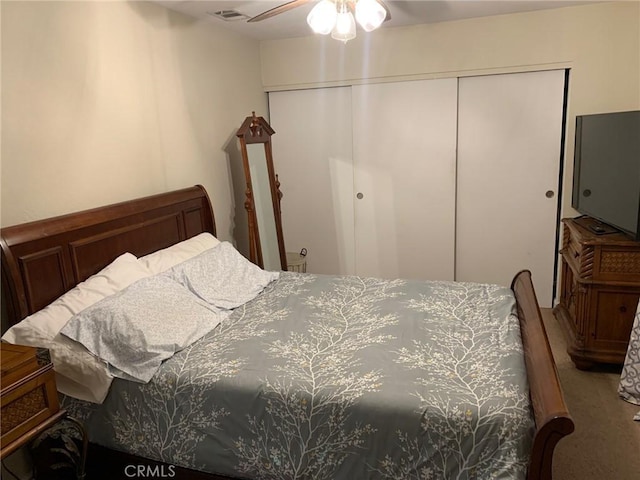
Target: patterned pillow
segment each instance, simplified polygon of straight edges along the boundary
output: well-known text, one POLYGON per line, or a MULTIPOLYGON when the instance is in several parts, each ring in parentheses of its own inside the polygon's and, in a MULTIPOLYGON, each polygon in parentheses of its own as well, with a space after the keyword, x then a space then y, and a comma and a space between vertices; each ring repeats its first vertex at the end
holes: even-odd
POLYGON ((167 276, 155 275, 138 281, 119 293, 106 298, 72 317, 62 330, 62 334, 82 344, 92 353, 108 363, 114 376, 146 383, 151 379, 163 361, 194 342, 217 326, 231 312, 224 312, 203 301, 167 276))
POLYGON ((263 270, 243 257, 229 242, 222 242, 216 246, 174 267, 165 274, 187 288, 203 300, 210 304, 223 309, 233 309, 253 299, 272 281, 279 277, 279 272, 269 272, 263 270))

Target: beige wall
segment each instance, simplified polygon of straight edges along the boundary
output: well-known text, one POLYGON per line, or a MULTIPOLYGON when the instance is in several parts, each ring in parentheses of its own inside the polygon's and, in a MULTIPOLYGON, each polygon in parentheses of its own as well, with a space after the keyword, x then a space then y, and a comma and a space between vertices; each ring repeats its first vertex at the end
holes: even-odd
MULTIPOLYGON (((325 36, 273 41, 257 42, 146 2, 43 2, 1 2, 2 66, 1 225, 9 225, 200 183, 211 193, 221 239, 231 239, 235 229, 246 229, 243 217, 234 225, 235 212, 244 210, 234 131, 251 111, 266 114, 265 91, 327 85, 533 70, 543 68, 571 68, 564 189, 564 214, 569 214, 575 114, 640 109, 640 2, 615 2, 436 24, 378 30, 344 45, 325 36), (241 193, 234 198, 233 184, 241 193)), ((238 239, 246 234, 235 232, 238 239)))
POLYGON ((598 4, 408 27, 382 29, 368 34, 359 31, 356 39, 344 45, 330 38, 320 36, 261 42, 261 53, 263 84, 266 91, 418 78, 449 77, 555 68, 571 68, 568 107, 566 160, 564 182, 563 215, 573 215, 570 196, 572 178, 573 142, 576 115, 594 113, 640 109, 640 1, 598 4))
POLYGON ((232 238, 234 203, 232 188, 233 169, 238 163, 235 132, 252 110, 266 115, 267 101, 261 82, 258 42, 145 2, 1 2, 2 50, 2 101, 1 224, 5 226, 197 184, 205 185, 213 202, 220 238, 232 238))

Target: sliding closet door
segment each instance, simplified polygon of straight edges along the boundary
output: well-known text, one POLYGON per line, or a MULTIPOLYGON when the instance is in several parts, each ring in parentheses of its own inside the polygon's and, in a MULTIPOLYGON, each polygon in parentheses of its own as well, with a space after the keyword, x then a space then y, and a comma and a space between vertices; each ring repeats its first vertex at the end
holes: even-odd
POLYGON ((457 79, 437 79, 354 86, 352 91, 353 113, 355 235, 355 269, 358 274, 385 278, 454 279, 455 177, 457 79))
POLYGON ((294 91, 276 92, 269 93, 270 124, 276 133, 271 137, 275 169, 279 176, 283 196, 281 204, 283 229, 286 251, 296 252, 303 248, 308 248, 307 270, 314 273, 339 274, 354 274, 353 166, 352 153, 351 87, 341 87, 294 91))
POLYGON ((456 280, 487 282, 508 285, 516 272, 522 269, 531 270, 541 307, 552 307, 561 142, 564 87, 564 71, 543 71, 539 72, 461 78, 459 82, 459 111, 457 205, 456 280))

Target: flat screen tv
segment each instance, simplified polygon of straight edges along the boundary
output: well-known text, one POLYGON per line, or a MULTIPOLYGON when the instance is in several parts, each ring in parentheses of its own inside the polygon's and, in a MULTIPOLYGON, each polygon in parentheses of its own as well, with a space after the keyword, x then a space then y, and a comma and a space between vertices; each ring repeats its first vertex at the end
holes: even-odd
MULTIPOLYGON (((577 116, 576 127, 572 205, 580 213, 596 219, 629 235, 636 240, 640 240, 639 220, 640 216, 640 111, 620 112, 577 116)), ((605 233, 607 229, 595 229, 596 233, 605 233)))

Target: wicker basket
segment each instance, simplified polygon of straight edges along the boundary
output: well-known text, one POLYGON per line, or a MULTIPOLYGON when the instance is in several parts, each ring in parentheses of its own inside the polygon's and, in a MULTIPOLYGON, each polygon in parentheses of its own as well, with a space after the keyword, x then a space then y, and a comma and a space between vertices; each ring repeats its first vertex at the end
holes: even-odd
POLYGON ((293 272, 306 273, 306 249, 302 249, 300 253, 287 252, 286 256, 287 260, 287 270, 293 272))

